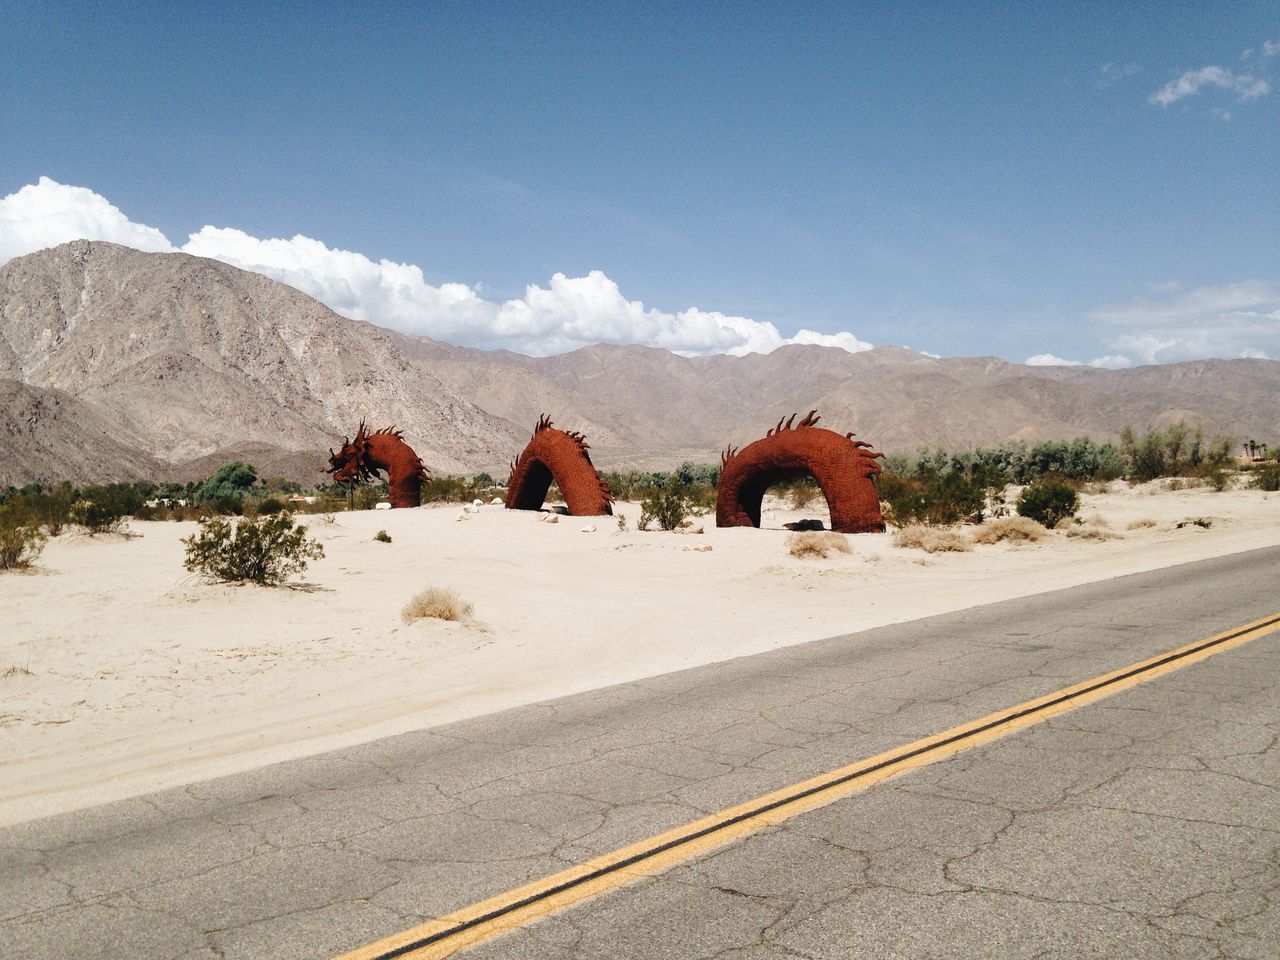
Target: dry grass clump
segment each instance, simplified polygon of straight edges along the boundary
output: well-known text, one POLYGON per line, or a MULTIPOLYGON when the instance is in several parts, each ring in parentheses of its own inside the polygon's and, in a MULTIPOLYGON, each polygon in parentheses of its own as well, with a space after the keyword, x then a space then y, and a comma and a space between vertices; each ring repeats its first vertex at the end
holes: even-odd
POLYGON ((424 590, 413 597, 402 611, 402 619, 406 624, 422 619, 430 618, 453 622, 469 619, 473 610, 472 604, 463 601, 455 590, 443 588, 432 587, 424 590))
POLYGON ((901 528, 894 535, 894 546, 919 549, 928 553, 945 552, 965 552, 971 549, 969 541, 958 530, 942 527, 934 527, 921 524, 912 524, 901 528))
POLYGON ((1044 538, 1048 532, 1046 527, 1032 519, 1020 515, 989 520, 974 531, 971 541, 982 544, 993 544, 1006 541, 1015 543, 1036 542, 1044 538))
POLYGON ((1131 522, 1126 526, 1126 530, 1132 531, 1137 529, 1152 528, 1157 526, 1157 521, 1149 518, 1145 518, 1131 522))
POLYGON ((1074 538, 1096 541, 1105 541, 1115 539, 1124 539, 1123 535, 1104 527, 1085 525, 1073 525, 1065 530, 1066 536, 1074 538))
POLYGON ((817 532, 813 531, 804 531, 790 534, 786 541, 788 551, 793 557, 802 558, 811 557, 826 558, 832 553, 853 553, 852 548, 844 534, 830 531, 817 532))

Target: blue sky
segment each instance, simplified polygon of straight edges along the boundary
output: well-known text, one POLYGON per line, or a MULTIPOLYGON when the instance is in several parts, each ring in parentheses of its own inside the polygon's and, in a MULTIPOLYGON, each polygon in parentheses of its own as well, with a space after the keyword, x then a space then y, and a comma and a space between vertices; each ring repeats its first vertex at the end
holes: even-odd
MULTIPOLYGON (((1087 5, 1011 4, 407 4, 147 5, 44 5, 0 1, 0 205, 43 178, 85 189, 173 245, 276 274, 351 315, 477 345, 550 352, 593 339, 655 343, 695 352, 777 344, 739 321, 772 324, 781 339, 849 333, 842 345, 901 343, 939 354, 1143 362, 1203 356, 1280 355, 1280 13, 1275 3, 1087 5), (422 269, 401 294, 381 261, 422 269), (312 238, 324 248, 266 250, 259 240, 312 238), (343 264, 332 250, 361 254, 371 266, 343 264), (207 225, 233 232, 188 242, 207 225)), ((0 260, 44 238, 59 241, 57 203, 90 203, 52 191, 0 209, 0 260)))

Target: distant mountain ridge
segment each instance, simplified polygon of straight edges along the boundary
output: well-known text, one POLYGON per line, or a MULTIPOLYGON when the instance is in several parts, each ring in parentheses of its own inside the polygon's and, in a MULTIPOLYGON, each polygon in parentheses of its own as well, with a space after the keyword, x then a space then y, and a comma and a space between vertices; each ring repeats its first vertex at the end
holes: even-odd
POLYGON ((1142 428, 1186 418, 1210 432, 1280 440, 1280 361, 1207 360, 1113 371, 1084 367, 1030 367, 993 358, 933 358, 894 346, 854 354, 832 347, 791 345, 766 355, 686 357, 647 347, 598 345, 546 358, 459 347, 344 318, 303 293, 264 276, 186 254, 146 253, 106 242, 76 241, 10 261, 0 269, 0 401, 7 429, 0 433, 0 484, 60 479, 87 480, 191 478, 226 460, 248 456, 262 475, 280 473, 309 483, 321 479, 327 450, 365 418, 376 427, 396 423, 435 472, 504 472, 541 412, 589 436, 598 463, 665 467, 684 459, 714 459, 725 445, 751 442, 782 416, 816 407, 833 429, 852 430, 885 451, 910 451, 924 445, 957 449, 1021 439, 1114 438, 1127 423, 1142 428))

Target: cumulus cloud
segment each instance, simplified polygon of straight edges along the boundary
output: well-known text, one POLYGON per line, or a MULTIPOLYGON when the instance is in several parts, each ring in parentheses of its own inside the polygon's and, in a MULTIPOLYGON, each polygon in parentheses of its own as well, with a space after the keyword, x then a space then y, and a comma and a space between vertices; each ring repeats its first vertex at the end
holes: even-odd
POLYGON ((1161 298, 1139 298, 1126 304, 1102 306, 1090 312, 1085 319, 1126 328, 1124 332, 1106 341, 1110 347, 1148 363, 1216 357, 1268 357, 1280 352, 1280 283, 1260 280, 1245 280, 1223 285, 1197 288, 1180 295, 1161 298))
POLYGON ((1082 365, 1082 361, 1069 360, 1047 353, 1032 355, 1024 361, 1026 365, 1033 366, 1075 366, 1082 365))
POLYGON ((1090 366, 1099 368, 1112 369, 1123 369, 1132 366, 1132 362, 1129 357, 1118 354, 1113 354, 1096 358, 1090 361, 1090 366))
POLYGON ((177 248, 158 229, 134 223, 105 199, 87 188, 66 186, 44 177, 0 201, 0 264, 15 256, 78 238, 107 240, 150 251, 180 251, 216 259, 275 278, 307 293, 344 315, 401 331, 472 346, 506 348, 533 355, 560 353, 593 343, 644 344, 688 355, 766 353, 786 344, 821 344, 856 352, 872 348, 848 331, 829 334, 803 329, 785 338, 773 323, 693 307, 670 313, 624 297, 616 282, 599 270, 578 278, 556 273, 546 287, 530 284, 522 297, 499 303, 484 299, 476 288, 462 283, 429 284, 419 266, 383 259, 376 262, 360 253, 334 248, 310 237, 261 239, 234 228, 204 226, 177 248))
POLYGON ((0 199, 0 265, 15 256, 82 238, 107 240, 147 251, 172 251, 174 247, 160 230, 131 222, 119 209, 89 189, 61 184, 47 177, 40 177, 38 181, 0 199))
POLYGON ((1267 40, 1262 43, 1262 57, 1270 57, 1280 55, 1280 41, 1267 40))
MULTIPOLYGON (((1032 355, 1023 362, 1028 366, 1082 366, 1087 365, 1082 361, 1066 359, 1048 353, 1032 355)), ((1119 369, 1131 366, 1131 361, 1128 357, 1116 354, 1096 358, 1088 362, 1087 366, 1111 369, 1119 369)))
POLYGON ((1215 88, 1233 92, 1242 103, 1256 99, 1268 93, 1270 89, 1268 81, 1249 74, 1237 74, 1221 66, 1212 65, 1187 71, 1152 94, 1148 99, 1151 104, 1167 107, 1185 98, 1197 95, 1205 88, 1215 88))

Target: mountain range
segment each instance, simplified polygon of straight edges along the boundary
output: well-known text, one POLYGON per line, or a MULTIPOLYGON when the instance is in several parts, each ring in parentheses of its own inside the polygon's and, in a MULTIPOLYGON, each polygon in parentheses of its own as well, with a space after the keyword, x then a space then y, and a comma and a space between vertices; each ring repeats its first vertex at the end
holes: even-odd
POLYGON ((885 452, 909 452, 926 445, 960 449, 1020 439, 1114 438, 1126 424, 1142 429, 1185 418, 1212 433, 1280 441, 1280 362, 1259 359, 1207 360, 1112 370, 1073 366, 1027 366, 993 358, 936 358, 889 345, 854 354, 834 347, 792 345, 766 355, 685 357, 642 346, 595 345, 550 358, 472 349, 404 334, 343 317, 287 284, 213 260, 174 253, 145 253, 107 242, 79 240, 11 260, 0 269, 0 485, 55 480, 195 479, 230 459, 249 459, 263 476, 282 475, 311 484, 322 479, 328 451, 364 419, 375 428, 395 423, 435 473, 505 472, 541 413, 587 435, 600 465, 667 468, 682 460, 714 460, 722 448, 756 440, 781 417, 816 407, 833 430, 853 431, 885 452))

